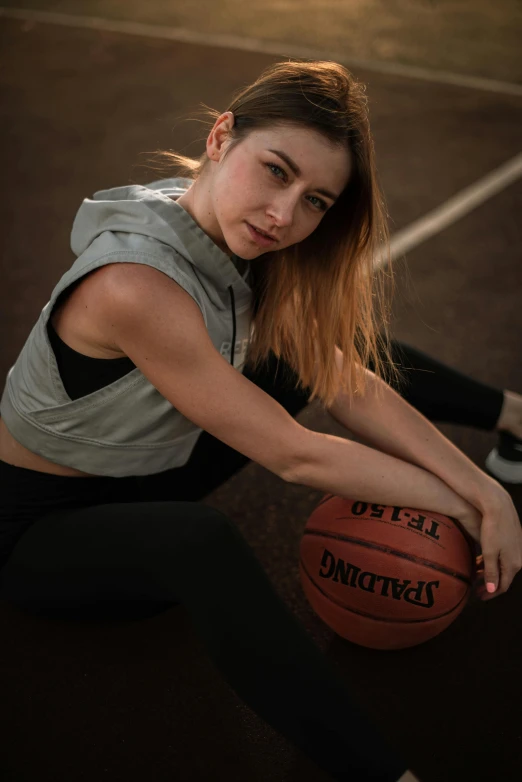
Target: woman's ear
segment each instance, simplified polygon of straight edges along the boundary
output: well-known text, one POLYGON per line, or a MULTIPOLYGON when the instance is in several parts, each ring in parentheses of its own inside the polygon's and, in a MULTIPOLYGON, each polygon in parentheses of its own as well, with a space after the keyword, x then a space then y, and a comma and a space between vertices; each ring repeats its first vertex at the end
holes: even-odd
POLYGON ((228 144, 227 143, 230 138, 230 132, 234 125, 234 116, 232 112, 228 111, 220 115, 216 121, 207 139, 206 148, 208 158, 215 162, 219 161, 224 150, 228 144))

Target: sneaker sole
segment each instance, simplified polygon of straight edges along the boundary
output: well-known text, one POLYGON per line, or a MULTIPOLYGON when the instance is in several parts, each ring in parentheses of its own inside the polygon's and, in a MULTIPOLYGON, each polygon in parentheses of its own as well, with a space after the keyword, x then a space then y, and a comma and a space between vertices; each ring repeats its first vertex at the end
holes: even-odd
POLYGON ((486 466, 493 476, 504 482, 509 483, 518 484, 522 483, 522 462, 515 462, 507 460, 498 455, 498 448, 494 448, 487 457, 485 461, 486 466))

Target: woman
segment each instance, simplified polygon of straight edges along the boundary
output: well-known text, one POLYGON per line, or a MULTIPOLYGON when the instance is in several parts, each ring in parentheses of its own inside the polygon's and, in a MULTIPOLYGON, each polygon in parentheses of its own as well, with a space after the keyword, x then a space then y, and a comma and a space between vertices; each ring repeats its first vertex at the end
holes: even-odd
POLYGON ((480 470, 381 379, 384 369, 397 381, 389 351, 376 330, 380 289, 372 261, 386 234, 384 209, 377 183, 364 89, 338 64, 286 62, 270 67, 216 118, 200 161, 170 156, 191 172, 191 180, 175 179, 99 192, 82 204, 73 225, 72 244, 77 260, 58 282, 8 377, 1 404, 2 515, 8 551, 3 570, 2 597, 35 614, 72 618, 152 614, 182 603, 220 671, 245 702, 336 779, 381 780, 416 779, 351 700, 341 679, 277 595, 249 547, 226 516, 198 501, 252 459, 287 481, 362 500, 436 510, 456 518, 483 550, 486 576, 499 594, 507 590, 521 563, 522 542, 518 517, 506 490, 480 470), (374 448, 303 428, 294 417, 314 397, 374 448), (196 556, 200 565, 196 582, 190 564, 196 556))

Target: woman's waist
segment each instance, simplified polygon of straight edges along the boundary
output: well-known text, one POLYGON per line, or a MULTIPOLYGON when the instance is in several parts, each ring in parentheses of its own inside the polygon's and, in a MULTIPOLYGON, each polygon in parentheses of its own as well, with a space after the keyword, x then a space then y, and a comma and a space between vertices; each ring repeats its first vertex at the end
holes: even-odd
POLYGON ((80 507, 119 501, 134 501, 137 488, 136 481, 133 477, 121 478, 114 478, 102 476, 94 476, 88 482, 80 478, 46 473, 10 464, 0 459, 0 520, 4 522, 29 521, 37 518, 48 512, 55 510, 80 507))
POLYGON ((12 466, 32 471, 61 476, 72 477, 87 477, 92 478, 97 476, 63 465, 56 464, 41 456, 29 450, 15 439, 7 427, 4 420, 0 417, 0 460, 12 466))

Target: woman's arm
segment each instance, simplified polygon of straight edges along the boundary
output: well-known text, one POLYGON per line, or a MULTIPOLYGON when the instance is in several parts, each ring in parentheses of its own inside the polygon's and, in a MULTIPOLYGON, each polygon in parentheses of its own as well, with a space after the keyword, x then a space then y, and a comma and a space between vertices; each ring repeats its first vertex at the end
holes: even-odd
POLYGON ((459 519, 466 526, 464 519, 471 509, 470 505, 443 481, 429 471, 403 460, 347 439, 303 428, 298 456, 292 473, 287 473, 286 480, 292 483, 305 485, 337 496, 385 505, 435 511, 459 519))
MULTIPOLYGON (((301 451, 301 457, 294 481, 342 496, 371 502, 436 511, 457 518, 470 535, 481 545, 484 564, 484 579, 489 595, 483 595, 484 600, 506 592, 515 576, 522 567, 522 532, 518 515, 510 495, 502 486, 481 470, 445 437, 422 415, 404 400, 390 387, 366 369, 368 384, 365 394, 349 399, 341 392, 329 410, 336 419, 373 448, 320 433, 311 433, 301 451)), ((336 359, 342 367, 342 353, 336 349, 336 359)))
MULTIPOLYGON (((367 386, 364 396, 358 395, 350 400, 341 392, 329 410, 330 414, 356 436, 372 447, 428 471, 442 480, 458 494, 477 508, 481 508, 485 493, 504 492, 500 485, 477 466, 439 431, 435 426, 371 371, 360 368, 366 374, 367 386)), ((342 365, 342 352, 336 348, 336 359, 340 370, 342 365)))

